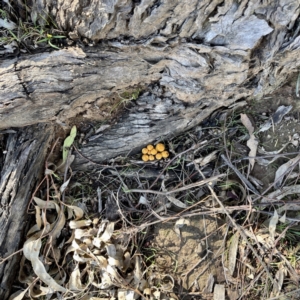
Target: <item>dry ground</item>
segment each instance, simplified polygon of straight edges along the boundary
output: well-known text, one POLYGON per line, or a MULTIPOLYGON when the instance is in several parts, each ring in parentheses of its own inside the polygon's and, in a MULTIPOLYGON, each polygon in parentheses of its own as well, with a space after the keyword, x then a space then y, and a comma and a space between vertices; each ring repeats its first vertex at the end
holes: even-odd
MULTIPOLYGON (((181 136, 165 141, 153 141, 164 143, 170 155, 167 159, 145 163, 141 159, 141 154, 118 158, 95 166, 94 170, 88 173, 57 167, 59 151, 49 159, 49 170, 44 181, 31 204, 31 210, 36 216, 23 250, 24 255, 15 289, 20 294, 16 299, 27 298, 29 293, 41 299, 65 299, 286 299, 296 299, 300 297, 298 286, 300 265, 299 218, 298 156, 300 128, 298 99, 295 95, 295 79, 262 101, 251 101, 237 111, 218 111, 197 127, 181 136), (253 126, 258 148, 253 170, 249 171, 249 149, 246 143, 252 135, 241 120, 241 113, 253 126), (291 109, 278 124, 271 122, 270 128, 263 132, 259 131, 281 105, 292 105, 291 109), (44 265, 43 273, 38 273, 40 279, 43 275, 51 274, 55 281, 39 280, 33 268, 39 261, 44 265), (285 167, 282 178, 275 174, 281 166, 285 167), (36 258, 29 255, 30 251, 36 252, 36 258)), ((104 123, 85 123, 82 118, 76 122, 78 132, 74 144, 73 152, 80 152, 81 143, 88 142, 88 137, 104 123)), ((135 102, 127 102, 124 106, 129 109, 135 102)))

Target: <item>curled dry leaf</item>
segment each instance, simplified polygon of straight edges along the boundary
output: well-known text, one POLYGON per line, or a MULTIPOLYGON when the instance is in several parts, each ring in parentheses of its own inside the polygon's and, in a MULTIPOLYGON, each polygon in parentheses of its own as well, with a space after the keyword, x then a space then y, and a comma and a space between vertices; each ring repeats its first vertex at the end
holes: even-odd
POLYGON ((58 205, 55 201, 46 201, 41 199, 37 197, 33 197, 33 199, 38 206, 39 208, 44 209, 56 209, 57 213, 58 211, 59 213, 60 209, 58 205))
POLYGON ((92 224, 92 220, 80 220, 78 221, 70 221, 69 225, 71 229, 75 229, 83 227, 90 226, 92 224))
POLYGON ((63 287, 58 284, 57 283, 47 272, 43 264, 39 259, 39 254, 41 247, 42 244, 40 239, 35 240, 31 238, 25 242, 23 249, 23 253, 26 258, 31 262, 33 269, 34 273, 46 284, 54 291, 62 292, 64 293, 68 291, 63 287))
POLYGON ((79 269, 79 266, 77 265, 72 272, 70 278, 68 285, 69 290, 76 291, 81 291, 85 289, 86 287, 82 284, 81 280, 80 276, 81 277, 79 269))
POLYGON ((25 289, 27 290, 22 291, 18 291, 14 293, 10 296, 9 300, 22 300, 26 294, 29 288, 25 289))
POLYGON ((64 203, 64 204, 67 208, 68 212, 68 219, 72 218, 73 214, 75 215, 75 219, 74 221, 78 220, 82 218, 84 214, 84 211, 80 208, 76 206, 68 205, 64 203))
POLYGON ((280 187, 285 175, 295 167, 300 161, 300 154, 294 158, 290 160, 286 163, 280 166, 276 172, 275 177, 275 182, 274 186, 276 190, 277 189, 280 187))

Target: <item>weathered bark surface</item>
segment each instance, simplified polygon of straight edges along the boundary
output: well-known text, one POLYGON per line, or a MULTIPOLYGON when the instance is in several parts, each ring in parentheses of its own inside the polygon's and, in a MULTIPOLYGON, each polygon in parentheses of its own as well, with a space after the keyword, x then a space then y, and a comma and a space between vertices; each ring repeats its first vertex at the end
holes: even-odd
MULTIPOLYGON (((1 201, 0 208, 0 257, 5 258, 21 248, 24 237, 27 219, 27 215, 26 211, 29 200, 35 187, 35 184, 40 176, 44 166, 44 160, 53 132, 52 126, 42 125, 35 125, 14 133, 8 134, 6 152, 4 160, 4 164, 0 173, 0 197, 1 201)), ((0 299, 6 299, 10 294, 11 286, 15 279, 19 260, 19 254, 0 265, 0 299)))
MULTIPOLYGON (((62 122, 79 113, 89 114, 90 110, 100 106, 99 113, 102 114, 102 106, 114 92, 121 93, 134 86, 148 86, 149 93, 141 96, 132 110, 119 123, 106 130, 102 135, 95 138, 81 150, 84 155, 98 162, 137 149, 147 142, 182 132, 199 123, 214 110, 220 107, 226 107, 236 102, 254 96, 259 97, 274 90, 285 82, 290 74, 297 71, 300 65, 298 58, 300 54, 299 18, 300 6, 298 0, 235 1, 165 0, 158 1, 151 0, 133 1, 129 0, 53 1, 35 0, 32 12, 33 19, 50 13, 62 28, 69 31, 72 38, 87 38, 93 41, 102 41, 99 47, 82 50, 72 49, 24 58, 2 64, 1 78, 3 93, 0 121, 1 127, 18 126, 51 120, 62 122)), ((86 160, 78 157, 77 166, 85 164, 86 160)))

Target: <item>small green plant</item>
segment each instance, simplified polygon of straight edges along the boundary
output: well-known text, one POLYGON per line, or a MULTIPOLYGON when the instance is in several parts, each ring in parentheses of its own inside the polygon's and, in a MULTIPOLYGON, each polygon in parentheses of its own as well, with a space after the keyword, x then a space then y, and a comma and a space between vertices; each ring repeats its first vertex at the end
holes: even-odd
MULTIPOLYGON (((20 47, 21 45, 27 49, 37 47, 37 44, 43 43, 47 43, 51 47, 55 49, 60 49, 54 44, 54 40, 66 38, 64 35, 60 35, 61 32, 57 29, 57 25, 55 23, 50 17, 44 18, 40 17, 43 19, 43 25, 38 25, 34 23, 30 22, 25 22, 19 19, 16 28, 10 29, 11 28, 6 28, 0 31, 1 35, 0 40, 0 45, 7 45, 16 42, 20 47)), ((5 11, 0 9, 0 18, 9 20, 9 13, 5 11)))
POLYGON ((52 42, 54 39, 60 39, 65 38, 65 36, 59 35, 53 35, 48 33, 44 33, 42 28, 41 33, 41 35, 45 34, 45 38, 41 39, 36 42, 37 43, 47 42, 48 45, 55 49, 58 49, 59 51, 60 48, 54 45, 52 42))
MULTIPOLYGON (((299 240, 300 236, 300 227, 298 226, 293 226, 286 231, 285 236, 283 240, 289 244, 297 244, 299 240)), ((277 227, 278 232, 283 232, 286 228, 289 225, 285 224, 280 224, 282 223, 278 224, 277 223, 276 229, 277 227)))

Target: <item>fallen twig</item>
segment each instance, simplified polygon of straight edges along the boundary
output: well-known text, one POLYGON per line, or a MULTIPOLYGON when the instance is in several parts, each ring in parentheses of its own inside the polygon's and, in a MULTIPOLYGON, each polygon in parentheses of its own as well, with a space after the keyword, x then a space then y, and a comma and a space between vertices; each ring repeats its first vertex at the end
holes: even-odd
POLYGON ((190 184, 180 188, 165 192, 163 192, 152 190, 134 189, 125 189, 124 192, 127 193, 149 193, 161 195, 166 196, 175 193, 187 190, 192 188, 201 186, 209 183, 215 180, 217 180, 221 177, 225 176, 225 174, 219 174, 221 175, 214 176, 210 178, 202 180, 198 182, 190 184))

